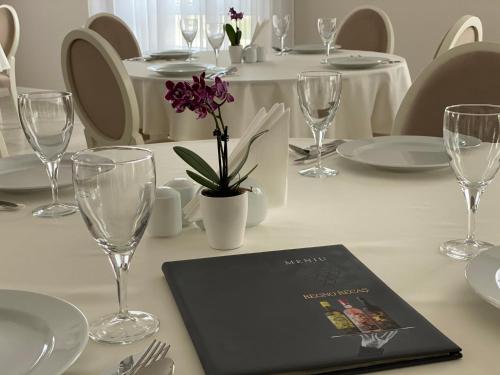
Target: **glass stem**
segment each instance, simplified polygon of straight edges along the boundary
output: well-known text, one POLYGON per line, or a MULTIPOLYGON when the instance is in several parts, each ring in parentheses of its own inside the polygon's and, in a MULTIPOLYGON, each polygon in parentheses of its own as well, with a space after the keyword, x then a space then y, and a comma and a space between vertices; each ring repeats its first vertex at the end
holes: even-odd
POLYGON ((471 242, 475 241, 475 225, 476 227, 475 219, 481 195, 485 189, 481 187, 463 187, 462 189, 465 196, 467 205, 468 215, 467 236, 466 241, 471 242))
POLYGON ((188 42, 188 46, 189 56, 188 61, 192 61, 192 42, 188 42))
POLYGON ((325 133, 325 130, 316 130, 316 128, 313 132, 317 150, 317 163, 316 167, 320 170, 322 167, 322 146, 325 133))
POLYGON ((219 50, 220 49, 214 49, 215 55, 215 66, 218 67, 219 50))
POLYGON ((49 161, 45 163, 46 170, 50 180, 51 186, 52 197, 53 203, 59 202, 58 201, 58 182, 57 184, 58 176, 59 164, 59 160, 55 160, 57 161, 49 161))
POLYGON ((284 44, 285 36, 283 36, 285 35, 281 36, 281 48, 280 55, 283 55, 284 53, 284 44))
POLYGON ((329 41, 327 42, 326 51, 326 58, 327 60, 330 56, 331 41, 329 41))
POLYGON ((118 315, 120 318, 124 318, 128 316, 127 295, 127 284, 128 274, 130 263, 133 253, 132 252, 123 254, 117 253, 109 253, 108 255, 114 272, 117 285, 119 307, 119 311, 118 315))

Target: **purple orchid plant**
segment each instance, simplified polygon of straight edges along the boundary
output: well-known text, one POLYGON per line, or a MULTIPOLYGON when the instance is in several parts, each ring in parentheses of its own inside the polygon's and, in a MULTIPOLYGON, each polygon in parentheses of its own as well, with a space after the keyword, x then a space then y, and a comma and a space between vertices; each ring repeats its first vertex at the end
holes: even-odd
POLYGON ((205 193, 211 196, 222 197, 234 196, 241 193, 240 185, 258 165, 256 165, 247 173, 243 176, 239 175, 248 157, 252 143, 266 131, 258 133, 250 140, 243 158, 230 173, 228 163, 228 142, 229 138, 228 129, 222 118, 221 107, 226 103, 234 102, 234 98, 228 91, 228 83, 217 76, 212 85, 207 84, 204 72, 199 76, 193 76, 193 82, 179 82, 167 81, 165 99, 170 103, 177 113, 182 113, 187 109, 195 113, 198 119, 202 119, 210 115, 214 119, 215 127, 213 134, 217 140, 218 160, 219 172, 217 173, 210 165, 194 152, 182 146, 175 146, 173 151, 197 172, 186 170, 186 174, 192 179, 209 190, 205 193))
POLYGON ((235 22, 235 28, 229 23, 225 25, 226 33, 232 46, 239 46, 241 41, 242 33, 238 25, 238 21, 243 19, 243 12, 237 12, 232 6, 229 10, 229 15, 231 20, 235 22))

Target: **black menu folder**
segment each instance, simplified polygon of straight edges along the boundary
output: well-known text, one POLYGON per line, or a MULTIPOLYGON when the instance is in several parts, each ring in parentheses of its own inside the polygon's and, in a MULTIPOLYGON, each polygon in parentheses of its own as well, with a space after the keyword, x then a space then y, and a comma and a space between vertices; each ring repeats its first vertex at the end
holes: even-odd
POLYGON ((163 271, 207 375, 300 374, 352 374, 461 358, 461 349, 403 300, 342 245, 328 246, 168 262, 163 264, 163 271))

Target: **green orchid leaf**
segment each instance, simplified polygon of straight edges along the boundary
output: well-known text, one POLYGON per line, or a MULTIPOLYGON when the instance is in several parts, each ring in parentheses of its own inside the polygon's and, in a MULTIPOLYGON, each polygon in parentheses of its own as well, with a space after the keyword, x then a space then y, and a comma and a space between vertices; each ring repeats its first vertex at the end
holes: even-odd
POLYGON ((239 40, 237 38, 237 34, 232 25, 230 24, 226 24, 225 27, 226 33, 231 43, 231 45, 235 46, 239 44, 239 40))
POLYGON ((219 185, 218 185, 198 174, 192 171, 188 170, 186 170, 187 175, 193 180, 201 185, 206 187, 212 190, 218 191, 220 189, 219 185))
POLYGON ((239 29, 236 33, 236 35, 235 39, 236 45, 239 45, 241 40, 242 35, 242 31, 240 30, 239 29))
POLYGON ((231 181, 240 171, 243 167, 249 155, 250 149, 254 141, 256 140, 265 133, 269 131, 268 130, 264 130, 264 131, 258 133, 251 138, 249 142, 245 153, 243 157, 239 163, 231 173, 228 177, 229 181, 231 181))
POLYGON ((251 168, 251 169, 247 174, 242 177, 228 188, 233 189, 239 187, 241 183, 245 181, 253 171, 257 168, 258 164, 251 168))
POLYGON ((180 146, 173 147, 174 152, 190 166, 203 176, 212 182, 216 184, 220 183, 219 177, 213 168, 198 155, 194 152, 184 147, 180 146))

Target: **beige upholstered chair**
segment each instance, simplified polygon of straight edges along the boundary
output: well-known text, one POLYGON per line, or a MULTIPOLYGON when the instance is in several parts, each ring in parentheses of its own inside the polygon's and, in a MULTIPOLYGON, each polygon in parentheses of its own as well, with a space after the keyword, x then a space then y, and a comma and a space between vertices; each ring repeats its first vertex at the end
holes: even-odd
POLYGON ((353 10, 345 19, 340 26, 337 35, 335 43, 339 45, 344 49, 373 51, 387 53, 393 53, 394 49, 394 33, 391 21, 386 13, 382 10, 376 7, 364 6, 353 10))
POLYGON ((500 65, 500 44, 481 42, 465 44, 454 48, 442 54, 431 63, 418 77, 410 88, 402 102, 395 119, 393 134, 415 135, 442 136, 444 107, 455 104, 500 104, 500 76, 498 72, 500 65))
POLYGON ((88 19, 88 20, 85 26, 101 35, 105 39, 114 47, 121 59, 126 59, 141 56, 141 52, 140 47, 132 31, 126 23, 120 18, 112 14, 106 13, 99 13, 88 19))
POLYGON ((62 47, 62 69, 66 86, 73 94, 76 110, 85 128, 85 135, 89 147, 108 145, 131 145, 144 143, 142 137, 139 133, 140 123, 139 107, 132 83, 121 60, 114 48, 99 34, 89 29, 72 30, 65 38, 62 47))
POLYGON ((445 35, 437 49, 434 58, 435 58, 452 48, 461 45, 474 42, 482 41, 483 37, 483 30, 481 20, 477 17, 469 15, 465 15, 460 18, 449 30, 445 35))
POLYGON ((19 19, 15 10, 12 6, 6 5, 0 5, 0 43, 8 60, 10 67, 11 68, 0 73, 0 87, 7 87, 11 96, 14 107, 17 112, 17 91, 15 71, 15 55, 17 51, 19 43, 20 31, 19 19))

